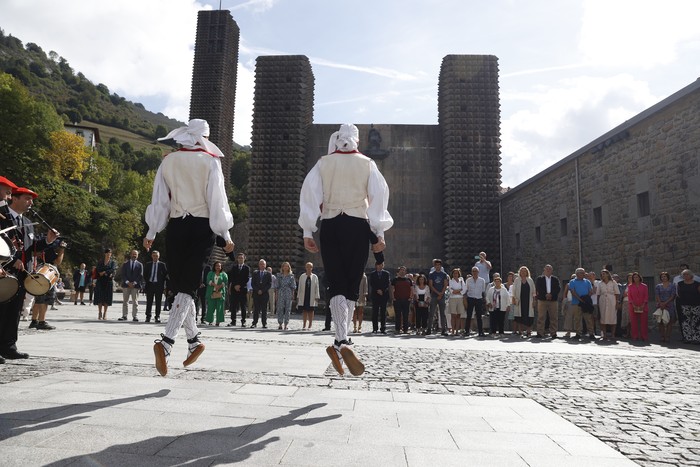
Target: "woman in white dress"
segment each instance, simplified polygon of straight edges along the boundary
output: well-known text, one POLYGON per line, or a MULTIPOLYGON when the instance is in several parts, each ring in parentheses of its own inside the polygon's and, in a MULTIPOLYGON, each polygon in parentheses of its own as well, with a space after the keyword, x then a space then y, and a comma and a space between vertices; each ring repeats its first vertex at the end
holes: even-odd
POLYGON ((612 278, 610 272, 606 269, 601 270, 601 281, 597 288, 599 310, 600 314, 601 332, 601 338, 604 340, 615 340, 615 329, 617 322, 617 310, 616 306, 619 296, 619 286, 612 278))

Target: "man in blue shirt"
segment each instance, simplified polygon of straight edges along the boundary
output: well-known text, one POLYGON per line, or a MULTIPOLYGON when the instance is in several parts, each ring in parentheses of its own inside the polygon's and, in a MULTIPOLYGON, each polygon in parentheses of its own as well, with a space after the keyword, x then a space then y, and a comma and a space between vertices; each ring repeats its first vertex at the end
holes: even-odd
POLYGON ((434 320, 436 307, 439 308, 441 327, 443 336, 447 336, 447 321, 445 315, 445 294, 449 281, 449 277, 442 269, 442 261, 439 259, 433 259, 434 270, 428 275, 428 283, 431 293, 431 299, 427 334, 431 334, 434 320))
POLYGON ((582 268, 577 268, 575 272, 577 277, 569 282, 569 289, 572 294, 573 317, 574 323, 574 329, 576 333, 575 338, 580 339, 582 331, 582 316, 586 321, 586 325, 591 339, 595 339, 593 321, 593 308, 590 295, 593 287, 590 281, 585 278, 585 270, 582 268), (585 301, 590 303, 590 311, 584 313, 582 306, 586 307, 585 301))

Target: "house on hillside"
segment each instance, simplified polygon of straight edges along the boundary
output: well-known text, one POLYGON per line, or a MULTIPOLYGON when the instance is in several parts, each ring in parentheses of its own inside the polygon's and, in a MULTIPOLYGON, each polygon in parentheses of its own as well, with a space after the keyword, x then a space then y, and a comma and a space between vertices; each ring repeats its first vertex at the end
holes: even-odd
POLYGON ((78 125, 74 124, 63 124, 66 131, 73 133, 83 138, 86 146, 94 150, 100 141, 99 129, 95 127, 91 127, 78 125))

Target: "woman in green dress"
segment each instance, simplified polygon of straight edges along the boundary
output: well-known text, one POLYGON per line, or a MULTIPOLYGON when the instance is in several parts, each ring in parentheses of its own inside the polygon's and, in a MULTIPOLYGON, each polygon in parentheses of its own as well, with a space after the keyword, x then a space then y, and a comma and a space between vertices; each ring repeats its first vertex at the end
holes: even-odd
POLYGON ((226 287, 228 282, 228 278, 226 273, 222 271, 222 263, 218 261, 214 263, 212 271, 208 273, 206 281, 207 286, 206 290, 207 310, 206 321, 211 325, 214 320, 214 314, 216 311, 216 326, 219 326, 224 320, 224 305, 226 302, 226 287))

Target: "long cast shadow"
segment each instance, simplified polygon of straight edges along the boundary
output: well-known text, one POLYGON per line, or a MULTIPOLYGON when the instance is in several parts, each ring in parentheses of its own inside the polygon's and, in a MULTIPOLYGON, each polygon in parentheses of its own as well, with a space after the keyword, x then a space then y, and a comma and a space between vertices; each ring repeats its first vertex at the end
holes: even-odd
POLYGON ((53 466, 65 465, 74 462, 91 465, 116 465, 135 462, 133 455, 139 456, 138 463, 142 465, 167 463, 171 465, 215 465, 223 463, 241 462, 251 457, 253 453, 264 450, 269 444, 280 440, 280 436, 267 436, 274 430, 295 426, 308 426, 339 418, 340 414, 303 419, 298 418, 328 404, 318 403, 301 408, 290 410, 289 414, 261 422, 248 425, 235 426, 189 433, 182 435, 171 435, 159 436, 132 443, 114 445, 93 454, 76 456, 60 460, 48 465, 53 466))
POLYGON ((166 397, 170 392, 168 388, 153 393, 81 404, 71 404, 53 407, 5 413, 0 414, 0 440, 11 438, 27 432, 42 430, 60 426, 89 417, 79 415, 95 411, 104 408, 111 407, 126 403, 152 398, 166 397))

